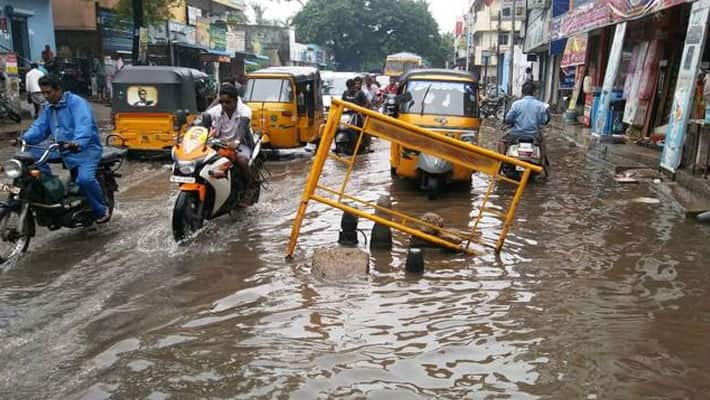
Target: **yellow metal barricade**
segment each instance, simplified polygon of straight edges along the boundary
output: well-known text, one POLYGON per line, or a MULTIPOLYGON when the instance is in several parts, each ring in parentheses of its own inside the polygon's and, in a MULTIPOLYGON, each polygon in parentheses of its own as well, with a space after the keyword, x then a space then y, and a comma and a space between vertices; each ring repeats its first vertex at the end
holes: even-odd
POLYGON ((288 250, 288 257, 293 255, 309 201, 313 200, 349 213, 378 223, 445 247, 470 254, 478 254, 472 246, 473 242, 500 251, 508 233, 523 192, 532 172, 541 173, 541 167, 514 159, 493 151, 458 140, 338 99, 333 99, 328 118, 305 188, 292 229, 288 250), (444 229, 417 218, 358 198, 345 192, 351 179, 359 148, 362 142, 364 133, 381 139, 399 144, 409 149, 427 153, 463 167, 475 170, 490 176, 489 184, 477 214, 472 222, 471 232, 462 232, 451 229, 444 229), (331 146, 344 109, 360 113, 364 118, 364 127, 348 126, 360 133, 352 157, 343 157, 331 153, 331 146), (497 182, 505 182, 517 186, 507 212, 502 212, 487 208, 489 198, 497 182), (348 166, 342 183, 339 188, 331 188, 320 184, 320 177, 327 159, 332 159, 348 166), (486 240, 477 231, 484 212, 502 217, 503 224, 496 242, 486 240), (514 180, 500 174, 502 163, 512 164, 523 169, 520 181, 514 180), (435 232, 439 235, 428 234, 422 228, 435 232), (379 212, 367 212, 368 208, 379 212))

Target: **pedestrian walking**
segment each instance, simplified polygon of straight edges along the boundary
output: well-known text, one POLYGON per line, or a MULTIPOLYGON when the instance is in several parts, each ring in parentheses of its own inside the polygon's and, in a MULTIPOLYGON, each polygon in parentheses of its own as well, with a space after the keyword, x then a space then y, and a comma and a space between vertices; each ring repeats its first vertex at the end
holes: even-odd
POLYGON ((41 110, 41 105, 44 101, 44 100, 39 83, 40 78, 44 77, 45 73, 41 71, 37 63, 32 63, 30 71, 28 71, 25 77, 25 86, 27 94, 27 102, 33 105, 33 118, 37 118, 41 110))

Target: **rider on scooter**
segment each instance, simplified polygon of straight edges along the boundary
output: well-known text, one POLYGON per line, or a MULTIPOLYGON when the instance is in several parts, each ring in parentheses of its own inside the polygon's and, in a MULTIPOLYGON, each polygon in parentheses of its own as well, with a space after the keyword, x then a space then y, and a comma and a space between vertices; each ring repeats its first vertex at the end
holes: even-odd
POLYGON ((223 140, 229 148, 220 150, 220 154, 239 167, 246 189, 251 185, 251 176, 249 163, 254 145, 253 138, 250 132, 250 122, 252 114, 250 107, 242 102, 239 96, 238 89, 232 84, 226 83, 221 86, 219 94, 219 104, 209 109, 205 113, 211 117, 211 124, 210 135, 215 138, 223 140))
POLYGON ((505 134, 498 143, 498 151, 505 155, 509 146, 514 139, 524 136, 532 136, 538 139, 543 154, 546 154, 544 150, 544 139, 541 131, 541 127, 549 123, 550 117, 548 110, 548 105, 540 101, 534 97, 534 84, 528 81, 523 84, 522 90, 523 98, 513 102, 510 109, 505 117, 505 123, 511 125, 510 132, 505 134))

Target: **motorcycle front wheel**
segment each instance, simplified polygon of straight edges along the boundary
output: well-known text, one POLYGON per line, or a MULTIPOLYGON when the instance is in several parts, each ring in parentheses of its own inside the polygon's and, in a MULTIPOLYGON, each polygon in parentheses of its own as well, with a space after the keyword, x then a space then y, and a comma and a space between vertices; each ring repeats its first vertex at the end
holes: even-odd
POLYGON ((25 219, 23 228, 19 226, 20 217, 19 210, 13 210, 5 209, 0 212, 0 241, 0 266, 14 260, 27 250, 30 243, 29 228, 29 218, 25 219))
POLYGON ((191 192, 181 191, 176 200, 172 218, 172 228, 174 239, 177 243, 189 237, 202 228, 204 221, 204 216, 201 211, 199 196, 197 192, 191 192))

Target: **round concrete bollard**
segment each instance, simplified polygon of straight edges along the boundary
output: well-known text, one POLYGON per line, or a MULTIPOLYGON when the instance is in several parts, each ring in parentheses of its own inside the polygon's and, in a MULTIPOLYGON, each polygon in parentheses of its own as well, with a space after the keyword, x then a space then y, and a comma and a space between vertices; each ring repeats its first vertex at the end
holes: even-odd
POLYGON ((357 229, 358 221, 358 217, 354 215, 344 212, 341 221, 341 230, 339 233, 338 243, 342 245, 351 246, 355 246, 358 244, 357 229))
POLYGON ((333 247, 316 249, 312 257, 311 272, 316 276, 327 279, 341 279, 356 276, 363 276, 369 273, 369 254, 360 249, 354 248, 333 247))
MULTIPOLYGON (((383 249, 387 250, 392 248, 392 231, 390 227, 377 223, 375 223, 372 229, 370 244, 371 249, 383 249)), ((389 196, 383 195, 378 198, 377 205, 381 207, 391 209, 391 201, 389 196)), ((389 219, 389 214, 377 209, 376 209, 374 214, 380 217, 389 219)))
POLYGON ((424 254, 422 249, 418 248, 410 248, 407 257, 406 261, 405 268, 408 273, 421 274, 423 273, 425 268, 424 263, 424 254))

